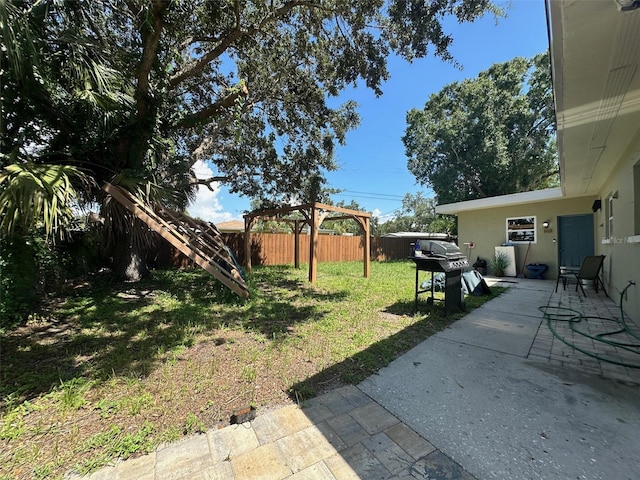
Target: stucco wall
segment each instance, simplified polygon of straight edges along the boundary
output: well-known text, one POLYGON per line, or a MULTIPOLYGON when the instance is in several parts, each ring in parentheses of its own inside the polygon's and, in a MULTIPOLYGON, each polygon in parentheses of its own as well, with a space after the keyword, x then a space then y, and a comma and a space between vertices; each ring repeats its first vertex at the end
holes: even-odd
MULTIPOLYGON (((506 241, 506 219, 512 217, 521 217, 536 216, 536 243, 515 245, 516 253, 516 272, 520 274, 526 254, 526 263, 543 263, 548 265, 549 269, 545 274, 545 278, 557 278, 558 264, 557 260, 558 256, 556 239, 557 233, 557 217, 562 215, 583 214, 592 214, 591 208, 596 197, 591 196, 579 198, 556 200, 522 205, 499 207, 487 209, 466 211, 458 214, 459 246, 468 256, 472 265, 478 256, 488 260, 494 257, 494 247, 506 241), (545 220, 550 222, 549 228, 545 230, 542 224, 545 220), (474 242, 475 247, 470 250, 466 244, 474 242)), ((594 232, 595 243, 598 243, 598 235, 594 232)), ((598 223, 594 217, 594 223, 596 230, 598 223)))
POLYGON ((604 280, 611 298, 618 303, 620 299, 620 292, 628 285, 628 281, 634 281, 636 285, 629 288, 627 297, 623 304, 626 312, 630 315, 633 320, 640 323, 640 244, 637 237, 631 239, 640 232, 640 227, 637 223, 635 211, 636 203, 640 201, 640 185, 634 185, 634 165, 640 165, 640 142, 636 142, 636 147, 630 150, 627 159, 619 163, 605 183, 600 192, 600 197, 602 201, 602 209, 598 211, 594 218, 596 227, 595 248, 598 253, 606 255, 604 266, 604 280), (616 191, 618 196, 613 201, 614 215, 612 237, 606 238, 607 208, 607 198, 616 191))

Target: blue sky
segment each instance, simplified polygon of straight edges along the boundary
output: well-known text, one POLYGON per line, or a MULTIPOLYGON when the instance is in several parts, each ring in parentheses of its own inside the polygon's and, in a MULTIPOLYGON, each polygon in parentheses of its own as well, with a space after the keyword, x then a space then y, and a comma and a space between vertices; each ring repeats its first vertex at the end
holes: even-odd
MULTIPOLYGON (((388 67, 391 78, 382 86, 384 94, 378 98, 363 85, 344 92, 338 100, 352 99, 359 103, 360 126, 348 134, 346 146, 337 148, 335 158, 340 170, 327 173, 328 186, 345 191, 332 197, 334 201, 356 201, 361 207, 384 220, 390 218, 401 206, 402 197, 407 193, 423 192, 428 197, 433 193, 424 186, 418 185, 406 166, 407 160, 401 138, 405 133, 407 111, 413 108, 423 108, 430 95, 450 83, 473 77, 495 63, 507 61, 518 56, 531 57, 548 49, 548 42, 544 0, 513 0, 509 3, 495 2, 507 8, 507 17, 496 19, 490 15, 473 23, 461 25, 454 21, 448 22, 445 29, 453 35, 452 55, 463 68, 458 68, 437 58, 431 57, 410 63, 396 57, 389 58, 388 67)), ((188 208, 189 214, 215 223, 231 220, 242 220, 242 215, 250 209, 248 198, 230 194, 223 186, 217 185, 213 192, 201 186, 196 202, 188 208)), ((199 165, 203 177, 212 173, 207 165, 199 165)))

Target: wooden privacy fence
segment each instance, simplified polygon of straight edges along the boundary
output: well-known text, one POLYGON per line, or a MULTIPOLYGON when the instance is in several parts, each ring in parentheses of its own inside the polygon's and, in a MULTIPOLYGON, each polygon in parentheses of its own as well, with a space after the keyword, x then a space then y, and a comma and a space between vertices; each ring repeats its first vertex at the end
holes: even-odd
MULTIPOLYGON (((251 239, 252 265, 278 265, 294 263, 294 234, 251 233, 251 239)), ((363 236, 350 236, 320 235, 318 239, 318 248, 317 253, 319 262, 361 261, 363 236)), ((370 257, 372 261, 385 261, 405 259, 410 256, 415 239, 383 237, 371 237, 370 257)), ((245 264, 244 253, 244 233, 221 233, 226 244, 235 254, 240 264, 245 264)), ((159 252, 160 266, 185 266, 189 264, 188 259, 162 245, 163 251, 159 252)), ((309 235, 300 234, 300 262, 309 263, 309 235)))

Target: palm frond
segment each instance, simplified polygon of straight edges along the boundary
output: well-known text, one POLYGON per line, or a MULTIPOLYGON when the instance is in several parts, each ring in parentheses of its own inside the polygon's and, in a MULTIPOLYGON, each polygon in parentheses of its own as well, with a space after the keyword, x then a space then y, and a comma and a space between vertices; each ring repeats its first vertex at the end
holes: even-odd
POLYGON ((76 185, 81 188, 88 188, 91 182, 90 178, 79 168, 68 165, 52 165, 27 163, 10 164, 0 171, 0 232, 7 237, 17 234, 22 234, 35 227, 42 226, 47 237, 63 236, 66 228, 74 221, 73 205, 79 201, 79 191, 76 185))
MULTIPOLYGON (((104 230, 107 246, 111 245, 124 235, 128 237, 133 245, 144 248, 151 248, 157 240, 157 235, 153 232, 141 221, 127 210, 124 206, 107 195, 102 203, 101 216, 105 219, 104 230)), ((142 180, 122 173, 115 176, 111 179, 110 183, 128 190, 131 194, 150 205, 159 204, 165 205, 174 203, 175 191, 164 187, 151 180, 142 180)))

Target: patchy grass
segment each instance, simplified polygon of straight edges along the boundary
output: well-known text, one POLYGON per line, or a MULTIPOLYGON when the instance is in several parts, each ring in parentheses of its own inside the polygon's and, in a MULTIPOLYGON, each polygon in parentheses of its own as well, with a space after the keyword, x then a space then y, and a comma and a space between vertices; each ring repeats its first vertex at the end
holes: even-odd
MULTIPOLYGON (((0 338, 0 479, 62 478, 69 469, 81 473, 93 471, 116 459, 148 453, 164 442, 228 423, 231 412, 251 405, 262 411, 283 404, 301 401, 346 382, 355 383, 367 377, 413 346, 460 317, 460 313, 445 318, 441 302, 429 307, 422 301, 416 311, 414 303, 415 268, 412 262, 372 263, 370 279, 363 278, 361 262, 320 264, 316 284, 306 282, 307 270, 285 266, 257 268, 248 276, 253 297, 244 303, 203 271, 156 271, 149 280, 136 284, 116 283, 105 277, 77 285, 50 305, 47 313, 0 338)), ((467 297, 468 311, 491 297, 467 297)), ((493 297, 503 290, 493 288, 493 297)))

